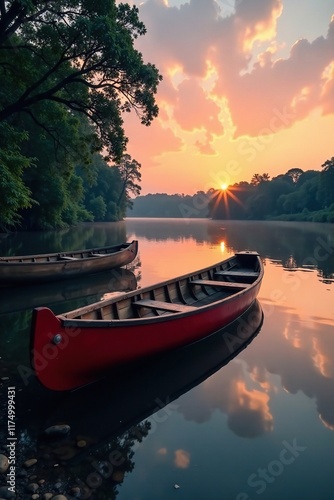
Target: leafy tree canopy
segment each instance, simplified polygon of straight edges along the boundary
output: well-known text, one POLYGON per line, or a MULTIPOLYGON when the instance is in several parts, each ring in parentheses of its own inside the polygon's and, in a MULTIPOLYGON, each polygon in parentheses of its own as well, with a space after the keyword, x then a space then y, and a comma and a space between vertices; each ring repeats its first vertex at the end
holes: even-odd
POLYGON ((123 113, 134 110, 144 125, 149 125, 158 113, 155 96, 161 76, 154 65, 143 61, 142 54, 134 48, 135 39, 147 31, 139 19, 137 8, 111 0, 96 2, 89 0, 0 0, 0 129, 1 134, 0 177, 0 191, 2 202, 0 209, 0 226, 4 228, 22 223, 26 227, 60 227, 83 220, 90 220, 95 212, 98 217, 115 220, 124 214, 129 192, 139 193, 140 174, 135 174, 139 164, 131 162, 135 167, 134 174, 128 178, 106 172, 106 162, 100 172, 93 168, 97 152, 104 153, 101 162, 111 160, 121 172, 127 141, 123 127, 123 113), (101 172, 111 185, 93 195, 89 187, 101 172), (76 166, 80 166, 80 176, 85 169, 86 178, 78 181, 76 166), (82 204, 89 199, 87 210, 82 204))
POLYGON ((141 53, 134 48, 134 40, 145 33, 145 27, 138 17, 138 9, 125 4, 116 5, 114 0, 100 2, 72 0, 16 0, 8 1, 0 0, 0 77, 10 85, 0 95, 0 120, 14 120, 18 113, 27 113, 37 122, 46 127, 46 123, 38 116, 36 105, 42 101, 53 101, 61 104, 73 112, 84 114, 94 126, 100 141, 100 147, 105 149, 112 160, 119 161, 124 153, 127 140, 123 128, 122 112, 135 109, 143 124, 148 125, 159 112, 154 98, 161 77, 155 65, 144 63, 141 53), (17 76, 19 84, 14 86, 10 84, 17 76), (19 77, 22 70, 25 78, 19 77))

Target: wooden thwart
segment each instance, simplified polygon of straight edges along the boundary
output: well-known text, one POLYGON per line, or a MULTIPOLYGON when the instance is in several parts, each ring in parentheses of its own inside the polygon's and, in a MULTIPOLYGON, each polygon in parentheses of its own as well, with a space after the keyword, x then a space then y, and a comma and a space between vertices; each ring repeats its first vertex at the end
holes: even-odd
POLYGON ((197 280, 192 280, 191 279, 190 284, 197 285, 212 286, 216 286, 220 288, 230 288, 239 289, 241 290, 249 287, 249 284, 243 283, 236 283, 217 281, 213 280, 195 279, 197 280))
POLYGON ((164 302, 165 301, 160 301, 148 299, 144 299, 137 301, 133 302, 134 305, 142 307, 145 307, 157 309, 174 312, 190 312, 191 310, 195 310, 198 308, 194 307, 180 304, 164 302))
POLYGON ((60 256, 59 258, 62 260, 68 260, 70 261, 77 260, 79 259, 75 257, 65 256, 60 256))
POLYGON ((235 271, 231 270, 229 271, 219 271, 214 274, 217 276, 222 276, 229 277, 227 276, 236 277, 245 277, 250 278, 257 277, 260 275, 256 272, 252 271, 235 271))

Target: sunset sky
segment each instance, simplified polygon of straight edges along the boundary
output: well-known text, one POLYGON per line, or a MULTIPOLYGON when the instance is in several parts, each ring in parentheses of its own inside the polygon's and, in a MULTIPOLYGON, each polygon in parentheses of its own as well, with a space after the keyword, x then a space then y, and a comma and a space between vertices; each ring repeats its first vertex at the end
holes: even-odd
POLYGON ((136 41, 136 47, 142 52, 144 61, 155 63, 163 77, 156 96, 160 111, 159 116, 150 127, 142 126, 134 113, 127 117, 125 128, 129 138, 128 153, 142 165, 142 194, 161 192, 193 194, 200 190, 219 188, 222 183, 232 184, 244 180, 249 182, 254 174, 268 172, 271 178, 292 168, 320 169, 323 162, 334 156, 333 142, 334 124, 334 0, 130 0, 127 2, 138 6, 140 18, 147 28, 147 34, 136 41))

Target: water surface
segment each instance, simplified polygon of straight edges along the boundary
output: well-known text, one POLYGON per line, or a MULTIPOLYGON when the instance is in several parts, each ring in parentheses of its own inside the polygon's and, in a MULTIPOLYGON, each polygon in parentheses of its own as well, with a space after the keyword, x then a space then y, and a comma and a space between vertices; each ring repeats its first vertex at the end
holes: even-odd
POLYGON ((80 282, 56 284, 53 290, 46 286, 0 290, 1 348, 1 375, 9 377, 9 382, 3 382, 2 392, 9 383, 17 387, 18 410, 17 431, 21 446, 20 461, 34 455, 46 465, 36 471, 51 480, 61 479, 64 491, 78 478, 83 492, 91 498, 130 500, 167 500, 175 498, 202 500, 241 500, 261 498, 268 500, 331 500, 334 492, 334 328, 333 290, 334 268, 334 225, 315 224, 156 219, 128 219, 122 223, 85 225, 68 231, 14 235, 0 239, 0 254, 19 254, 74 249, 115 244, 125 240, 138 239, 140 251, 138 261, 120 274, 106 276, 104 281, 88 278, 80 282), (187 349, 136 372, 115 374, 114 378, 69 395, 50 393, 38 385, 29 371, 29 332, 32 306, 49 305, 58 313, 101 299, 118 289, 131 289, 148 285, 213 264, 242 249, 258 250, 265 264, 265 275, 258 299, 265 318, 260 331, 248 332, 245 344, 236 345, 234 356, 226 357, 220 350, 221 336, 198 348, 187 349), (71 424, 71 434, 62 442, 45 442, 40 435, 47 425, 64 422, 71 424), (77 446, 80 439, 86 442, 83 448, 77 446))

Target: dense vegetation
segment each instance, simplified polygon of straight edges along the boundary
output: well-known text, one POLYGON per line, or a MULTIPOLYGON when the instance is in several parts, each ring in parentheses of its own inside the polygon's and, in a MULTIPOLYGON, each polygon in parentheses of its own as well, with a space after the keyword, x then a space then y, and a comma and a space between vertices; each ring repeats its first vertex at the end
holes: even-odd
POLYGON ((207 193, 199 192, 194 196, 158 194, 154 195, 140 196, 134 200, 133 210, 128 212, 129 216, 145 217, 149 216, 162 217, 183 217, 187 218, 200 217, 210 217, 215 219, 284 220, 324 222, 334 222, 334 157, 322 164, 322 171, 310 170, 305 172, 301 169, 294 168, 285 173, 271 179, 267 173, 254 175, 250 183, 246 182, 240 182, 228 187, 227 191, 210 189, 207 193))
POLYGON ((149 125, 159 112, 154 98, 161 77, 154 65, 144 63, 141 53, 134 49, 134 40, 147 32, 138 17, 138 9, 125 4, 116 5, 115 0, 96 2, 89 0, 0 0, 0 230, 13 227, 36 228, 64 227, 81 221, 96 220, 116 220, 123 217, 131 195, 139 195, 140 164, 126 153, 127 139, 124 132, 122 114, 134 110, 144 125, 149 125))

